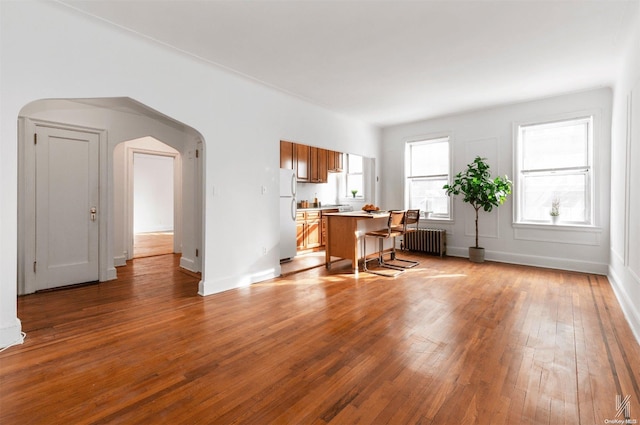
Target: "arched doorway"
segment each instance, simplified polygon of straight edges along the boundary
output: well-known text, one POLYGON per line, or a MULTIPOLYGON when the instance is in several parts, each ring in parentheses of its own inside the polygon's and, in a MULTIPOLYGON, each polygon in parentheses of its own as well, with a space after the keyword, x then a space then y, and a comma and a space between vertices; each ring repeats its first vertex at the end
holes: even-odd
MULTIPOLYGON (((182 155, 175 149, 151 136, 141 138, 123 142, 127 164, 125 168, 126 181, 125 194, 127 221, 128 259, 145 257, 173 253, 182 253, 182 155)), ((118 152, 114 150, 114 162, 118 161, 118 152)))
POLYGON ((179 164, 179 157, 168 155, 161 152, 134 152, 132 162, 133 188, 131 198, 133 202, 133 258, 155 256, 179 252, 179 244, 176 244, 175 231, 175 216, 179 213, 173 205, 181 205, 176 202, 176 190, 179 186, 176 182, 176 174, 174 170, 179 164))
MULTIPOLYGON (((98 272, 95 280, 106 281, 117 278, 117 266, 123 265, 132 255, 129 243, 129 225, 126 182, 127 149, 124 142, 151 136, 176 150, 180 156, 180 215, 175 223, 180 233, 181 267, 194 272, 202 272, 204 250, 202 245, 203 215, 202 168, 199 163, 203 158, 203 143, 201 135, 197 131, 129 98, 104 98, 100 99, 57 99, 32 102, 22 109, 19 118, 20 134, 19 153, 18 294, 24 294, 43 289, 43 275, 48 273, 46 266, 53 262, 37 248, 37 240, 43 238, 36 219, 52 211, 44 208, 37 201, 45 181, 41 179, 40 185, 35 177, 42 161, 37 160, 38 151, 48 144, 57 152, 46 159, 65 174, 72 164, 84 163, 83 155, 78 154, 71 160, 67 151, 83 152, 87 149, 71 142, 68 149, 58 140, 76 140, 75 134, 96 134, 97 164, 76 168, 90 170, 96 174, 98 181, 95 205, 88 205, 86 211, 76 214, 78 218, 67 227, 75 229, 65 234, 66 239, 71 232, 75 235, 77 223, 89 217, 89 226, 94 226, 97 232, 98 272), (31 142, 34 135, 46 128, 63 129, 75 132, 73 137, 40 141, 40 145, 31 142)), ((57 185, 58 191, 66 195, 65 185, 76 187, 68 182, 80 179, 68 178, 57 185)), ((57 235, 49 240, 50 250, 57 252, 57 235)), ((59 217, 69 216, 66 203, 61 203, 59 217)), ((71 280, 61 286, 77 283, 71 280)), ((82 204, 85 200, 81 199, 76 204, 82 204)), ((55 222, 50 228, 56 228, 55 222)))

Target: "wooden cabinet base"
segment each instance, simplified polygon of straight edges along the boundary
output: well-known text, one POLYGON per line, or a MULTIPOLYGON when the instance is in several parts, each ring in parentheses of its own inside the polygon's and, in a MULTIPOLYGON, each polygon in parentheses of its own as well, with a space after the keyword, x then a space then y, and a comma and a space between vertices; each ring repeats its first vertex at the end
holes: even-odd
POLYGON ((321 226, 321 212, 318 210, 314 210, 310 211, 299 211, 296 215, 297 237, 297 253, 308 252, 312 252, 315 250, 322 249, 323 245, 321 226))
MULTIPOLYGON (((339 257, 345 259, 351 260, 353 272, 358 272, 358 265, 361 254, 360 240, 367 231, 376 230, 380 230, 386 226, 387 216, 383 214, 378 216, 373 216, 365 214, 353 213, 336 213, 332 214, 327 214, 327 227, 326 231, 327 237, 325 244, 326 267, 330 269, 331 257, 339 257)), ((377 241, 373 240, 367 242, 367 254, 377 252, 377 241)), ((386 249, 389 242, 387 240, 384 249, 386 249)))

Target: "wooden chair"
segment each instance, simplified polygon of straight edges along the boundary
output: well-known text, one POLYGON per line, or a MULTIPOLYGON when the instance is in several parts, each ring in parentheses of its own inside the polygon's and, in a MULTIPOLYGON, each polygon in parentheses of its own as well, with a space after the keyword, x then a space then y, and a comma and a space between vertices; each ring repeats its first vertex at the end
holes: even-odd
POLYGON ((398 266, 389 264, 385 262, 383 257, 384 249, 384 240, 392 239, 392 246, 391 259, 395 260, 395 238, 403 233, 393 229, 402 225, 405 213, 402 211, 390 211, 387 226, 388 228, 366 232, 362 239, 363 270, 367 272, 389 277, 394 277, 404 272, 405 267, 398 266), (366 241, 367 237, 374 237, 378 239, 378 254, 377 259, 380 266, 394 271, 390 272, 384 272, 376 270, 367 269, 367 262, 374 259, 367 259, 366 248, 366 241))
MULTIPOLYGON (((418 228, 420 213, 420 209, 410 209, 405 212, 401 223, 392 225, 392 231, 399 232, 402 237, 401 245, 401 249, 405 250, 405 244, 404 242, 406 235, 412 232, 416 232, 418 228)), ((420 262, 406 259, 396 258, 395 249, 392 253, 392 260, 403 264, 393 264, 394 267, 409 268, 417 266, 420 262)))
POLYGON ((401 225, 394 228, 394 230, 402 231, 401 249, 404 250, 406 249, 406 245, 405 241, 407 233, 416 232, 419 227, 420 209, 410 209, 406 211, 403 221, 401 225))

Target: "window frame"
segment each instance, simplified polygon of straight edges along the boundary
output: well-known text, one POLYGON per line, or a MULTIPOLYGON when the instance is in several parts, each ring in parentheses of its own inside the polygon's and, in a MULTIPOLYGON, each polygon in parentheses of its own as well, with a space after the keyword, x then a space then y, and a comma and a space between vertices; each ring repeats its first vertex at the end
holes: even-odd
POLYGON ((344 176, 345 176, 344 181, 344 191, 343 196, 347 199, 352 199, 361 200, 365 198, 366 191, 365 172, 365 157, 361 155, 355 154, 345 153, 346 159, 345 157, 344 176), (357 193, 354 198, 349 188, 349 175, 354 176, 358 175, 361 176, 362 184, 362 190, 357 193), (352 155, 357 156, 361 158, 362 166, 362 171, 355 173, 350 172, 350 162, 349 157, 352 155))
MULTIPOLYGON (((447 184, 451 182, 452 164, 452 135, 449 133, 435 133, 419 137, 415 137, 405 141, 404 182, 404 204, 406 209, 410 209, 411 193, 411 186, 410 182, 414 180, 432 180, 441 179, 445 180, 447 184), (412 155, 412 146, 434 143, 441 143, 446 140, 448 160, 447 163, 448 174, 440 174, 412 175, 411 165, 412 155)), ((447 214, 441 214, 429 213, 427 216, 427 211, 421 209, 420 213, 421 219, 425 219, 451 222, 453 219, 453 203, 451 197, 447 197, 447 214)))
POLYGON ((597 125, 598 117, 594 111, 582 111, 574 113, 565 114, 540 119, 514 123, 513 129, 514 157, 514 191, 515 201, 513 205, 514 225, 555 226, 552 220, 537 220, 524 218, 525 208, 525 196, 524 185, 526 176, 537 176, 541 177, 559 175, 585 175, 585 221, 576 221, 562 220, 559 225, 574 227, 596 227, 596 197, 595 190, 597 177, 595 159, 597 125), (524 147, 522 137, 522 128, 567 123, 573 121, 578 122, 583 121, 587 123, 587 140, 586 165, 524 169, 524 147))

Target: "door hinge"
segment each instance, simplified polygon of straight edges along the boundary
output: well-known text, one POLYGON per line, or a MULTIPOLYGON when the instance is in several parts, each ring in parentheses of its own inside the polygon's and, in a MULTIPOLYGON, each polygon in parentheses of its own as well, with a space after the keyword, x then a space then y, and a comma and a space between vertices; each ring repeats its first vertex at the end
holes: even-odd
POLYGON ((36 273, 37 269, 37 261, 34 261, 33 264, 33 272, 36 273))
POLYGON ((195 154, 196 158, 199 158, 199 150, 196 149, 195 154))
POLYGON ((199 249, 196 249, 195 252, 195 256, 198 257, 199 255, 199 249))
POLYGON ((37 133, 34 133, 34 145, 37 145, 37 133))

